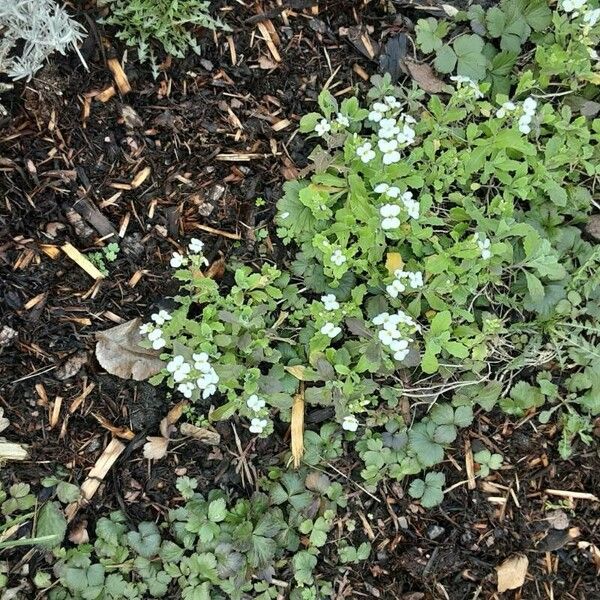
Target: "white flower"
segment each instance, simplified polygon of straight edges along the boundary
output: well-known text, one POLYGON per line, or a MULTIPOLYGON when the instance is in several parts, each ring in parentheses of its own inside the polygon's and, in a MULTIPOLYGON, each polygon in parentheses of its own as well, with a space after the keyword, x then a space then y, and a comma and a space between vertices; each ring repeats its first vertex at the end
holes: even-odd
POLYGON ((486 260, 491 258, 492 254, 490 249, 491 245, 491 241, 482 234, 476 233, 475 235, 475 239, 480 250, 482 259, 486 260))
POLYGON ((416 135, 414 129, 407 124, 405 124, 402 131, 397 136, 397 141, 401 144, 405 144, 409 145, 413 143, 416 135))
POLYGON ((584 23, 592 27, 600 20, 600 7, 595 9, 586 11, 584 14, 583 19, 584 23))
POLYGON ((204 352, 200 352, 202 353, 193 354, 192 357, 194 361, 194 368, 201 372, 205 373, 209 372, 212 367, 210 367, 208 354, 204 352))
POLYGON ((341 327, 337 326, 330 322, 327 322, 321 327, 320 332, 325 335, 332 339, 336 337, 341 331, 341 327))
POLYGON ((321 119, 316 125, 315 127, 315 131, 318 135, 323 136, 323 135, 331 130, 331 126, 329 122, 325 119, 321 119))
POLYGON ((394 96, 388 95, 384 97, 384 101, 386 105, 392 109, 400 108, 401 104, 394 96))
POLYGON ((401 157, 399 152, 397 151, 391 151, 393 152, 386 153, 384 154, 383 159, 383 163, 386 165, 394 164, 400 161, 401 157))
POLYGON ((580 9, 585 5, 587 0, 563 0, 561 5, 563 10, 568 13, 576 11, 580 9))
POLYGON ((347 431, 353 432, 357 431, 359 425, 358 421, 354 415, 348 415, 344 417, 342 424, 342 428, 347 431))
POLYGON ((383 204, 379 210, 380 214, 383 218, 382 220, 381 227, 386 230, 391 229, 397 229, 400 225, 400 220, 397 218, 400 213, 400 206, 393 204, 383 204))
POLYGON ((398 361, 402 361, 408 355, 409 351, 409 349, 405 349, 403 350, 399 350, 395 352, 394 353, 394 359, 398 361))
POLYGON ((191 370, 191 365, 187 364, 183 356, 177 354, 167 365, 167 370, 174 375, 173 376, 175 382, 180 382, 186 379, 191 370))
POLYGON ((419 271, 415 272, 408 272, 409 283, 410 287, 414 289, 420 288, 424 285, 422 273, 419 271))
POLYGON ((414 124, 416 123, 416 119, 410 115, 405 113, 404 113, 399 116, 399 120, 404 121, 402 122, 410 124, 414 124))
POLYGON ((194 254, 198 254, 202 253, 204 247, 204 243, 200 240, 196 238, 192 238, 189 243, 188 248, 190 253, 194 254))
POLYGON ((400 279, 396 279, 391 284, 386 287, 386 290, 391 297, 396 298, 398 297, 399 293, 403 292, 406 288, 404 284, 400 279))
POLYGON ((152 329, 153 325, 150 323, 145 323, 139 327, 139 331, 141 335, 145 335, 149 333, 152 329))
POLYGON ((371 161, 375 157, 375 153, 370 142, 364 142, 361 146, 357 147, 356 152, 360 158, 362 162, 366 164, 371 161))
POLYGON ((283 212, 285 213, 281 213, 280 218, 283 219, 287 219, 289 217, 290 213, 288 212, 283 212))
POLYGON ((402 195, 402 201, 406 210, 407 210, 409 216, 414 219, 418 219, 420 212, 420 207, 419 202, 413 199, 412 192, 408 191, 402 195))
POLYGON ((516 105, 511 101, 506 101, 508 102, 503 103, 501 107, 496 111, 496 117, 500 118, 504 118, 508 112, 512 112, 516 109, 516 105))
POLYGON ((400 189, 395 186, 390 186, 386 183, 379 183, 374 189, 374 193, 384 194, 392 198, 398 198, 400 194, 400 189))
POLYGON ((266 406, 266 403, 264 399, 260 398, 255 394, 253 394, 247 399, 246 403, 249 408, 254 411, 258 412, 266 406))
POLYGON ((378 194, 383 194, 387 193, 390 188, 390 186, 386 183, 380 183, 374 188, 374 192, 378 194))
POLYGON ((388 320, 390 316, 389 313, 385 312, 381 313, 373 318, 372 320, 373 324, 378 325, 383 325, 388 320))
POLYGON ((325 310, 330 311, 339 310, 340 306, 334 294, 328 294, 321 297, 321 301, 324 305, 325 310))
POLYGON ((217 390, 215 385, 214 384, 210 384, 203 390, 202 395, 203 399, 206 399, 213 395, 217 390))
POLYGON ((368 118, 369 120, 373 122, 378 123, 383 117, 382 113, 373 110, 369 113, 368 118))
POLYGON ((389 109, 388 105, 385 104, 381 102, 376 102, 371 106, 372 110, 381 114, 382 114, 386 113, 389 109))
POLYGON ((380 128, 378 132, 378 138, 392 138, 400 132, 400 130, 395 119, 389 118, 384 118, 379 122, 380 128))
POLYGON ((258 434, 262 433, 268 423, 267 419, 253 418, 250 425, 249 430, 251 433, 258 434))
POLYGON ((343 127, 349 127, 350 123, 349 120, 347 116, 342 114, 343 113, 337 113, 335 121, 343 127))
POLYGON ((337 266, 340 266, 345 263, 347 259, 345 255, 343 254, 341 250, 337 249, 332 253, 331 260, 332 263, 337 266))
POLYGON ((526 135, 530 133, 531 129, 530 125, 531 121, 531 115, 525 114, 519 118, 518 123, 518 128, 520 132, 526 135))
POLYGON ((532 115, 534 114, 537 107, 537 102, 534 98, 530 97, 528 97, 523 101, 523 105, 522 106, 525 113, 525 114, 532 115))
POLYGON ((192 395, 194 390, 194 384, 191 382, 188 382, 184 383, 180 383, 177 388, 179 392, 183 394, 184 396, 185 397, 189 399, 192 395))
POLYGON ((172 318, 170 314, 165 310, 161 310, 157 313, 151 315, 151 319, 158 325, 162 325, 167 321, 171 320, 172 318))
POLYGON ((174 252, 170 260, 170 266, 174 268, 178 268, 182 266, 183 265, 187 264, 187 258, 178 252, 174 252))
POLYGON ((391 152, 397 149, 398 145, 397 140, 391 139, 392 140, 380 139, 378 142, 378 146, 381 152, 385 153, 387 152, 391 152))
POLYGON ((474 82, 469 78, 461 75, 455 75, 457 76, 452 76, 451 75, 450 80, 456 82, 459 86, 462 84, 469 84, 474 82))
POLYGON ((148 334, 148 338, 152 343, 152 348, 156 350, 160 349, 166 345, 166 341, 162 337, 162 329, 157 328, 148 334))
POLYGON ((387 346, 388 346, 393 342, 393 338, 390 332, 386 330, 380 330, 378 333, 378 337, 383 344, 387 346))

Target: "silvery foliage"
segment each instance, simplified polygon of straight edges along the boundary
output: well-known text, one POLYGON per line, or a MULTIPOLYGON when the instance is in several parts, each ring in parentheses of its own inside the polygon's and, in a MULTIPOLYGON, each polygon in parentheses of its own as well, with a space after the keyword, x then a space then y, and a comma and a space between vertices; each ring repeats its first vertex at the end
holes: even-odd
POLYGON ((45 60, 55 51, 64 54, 69 45, 73 45, 77 52, 76 42, 81 41, 85 32, 84 28, 70 17, 64 9, 56 4, 55 0, 0 0, 0 30, 2 34, 0 41, 0 72, 5 73, 14 80, 29 79, 42 67, 45 60), (20 47, 23 42, 21 55, 17 55, 13 52, 20 47))

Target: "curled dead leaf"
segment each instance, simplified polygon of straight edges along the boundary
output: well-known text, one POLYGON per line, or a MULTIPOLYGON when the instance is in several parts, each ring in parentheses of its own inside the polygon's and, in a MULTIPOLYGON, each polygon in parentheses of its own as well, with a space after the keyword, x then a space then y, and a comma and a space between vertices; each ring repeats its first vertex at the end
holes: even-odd
POLYGON ((206 444, 216 446, 220 444, 221 439, 220 434, 212 429, 205 427, 198 427, 190 423, 182 423, 180 426, 180 431, 182 435, 191 437, 206 444))
POLYGON ((144 445, 143 452, 144 457, 147 459, 157 460, 162 458, 166 455, 169 442, 169 439, 161 436, 147 436, 147 441, 144 445))
POLYGON ((515 554, 508 558, 496 567, 498 580, 497 589, 499 593, 519 588, 523 586, 527 572, 529 562, 527 556, 523 554, 515 554))
POLYGON ((101 366, 109 373, 125 379, 133 379, 137 381, 142 381, 158 373, 164 367, 163 363, 158 357, 161 352, 144 348, 139 345, 142 339, 139 329, 141 320, 137 318, 104 331, 96 333, 96 356, 101 366))

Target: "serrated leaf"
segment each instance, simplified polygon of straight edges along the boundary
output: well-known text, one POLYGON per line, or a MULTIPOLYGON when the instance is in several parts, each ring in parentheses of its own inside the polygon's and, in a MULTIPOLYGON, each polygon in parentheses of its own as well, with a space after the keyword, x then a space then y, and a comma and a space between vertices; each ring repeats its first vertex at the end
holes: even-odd
POLYGON ((38 514, 36 528, 36 537, 43 538, 41 537, 52 536, 52 538, 40 544, 45 547, 51 548, 61 544, 64 539, 67 528, 67 522, 64 514, 57 502, 48 502, 43 505, 38 514))
POLYGON ((445 74, 452 73, 457 63, 457 56, 453 49, 445 43, 437 52, 434 62, 434 66, 437 71, 445 74))

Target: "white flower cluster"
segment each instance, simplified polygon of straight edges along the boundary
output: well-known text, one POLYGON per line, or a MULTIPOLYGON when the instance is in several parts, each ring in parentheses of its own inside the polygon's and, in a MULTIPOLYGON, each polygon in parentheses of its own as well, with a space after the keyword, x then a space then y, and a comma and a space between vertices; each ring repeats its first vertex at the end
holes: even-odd
MULTIPOLYGON (((385 230, 391 230, 399 228, 401 223, 399 217, 402 208, 396 204, 386 203, 380 207, 379 211, 382 218, 381 228, 385 230)), ((419 219, 420 207, 419 202, 414 199, 412 192, 408 191, 402 194, 401 199, 403 205, 409 216, 414 219, 419 219)), ((383 193, 396 199, 400 192, 398 188, 393 186, 391 187, 386 184, 380 184, 373 190, 377 193, 383 193)))
POLYGON ((523 113, 519 119, 518 123, 518 127, 520 132, 526 135, 530 133, 531 129, 530 125, 535 113, 537 106, 537 101, 531 97, 527 97, 524 101, 522 105, 523 113))
POLYGON ((200 391, 203 399, 207 399, 217 391, 216 385, 219 381, 219 377, 210 363, 208 353, 202 352, 200 353, 191 355, 194 361, 193 365, 186 362, 184 357, 180 355, 174 356, 171 361, 167 364, 167 370, 172 373, 174 382, 179 384, 177 390, 187 398, 191 398, 193 393, 197 387, 200 391))
POLYGON ((583 16, 583 21, 586 26, 593 27, 600 19, 600 7, 595 9, 587 10, 583 16))
POLYGON ((474 238, 480 250, 482 259, 486 260, 490 259, 492 255, 491 248, 491 243, 490 239, 483 234, 477 232, 474 234, 474 238))
MULTIPOLYGON (((374 102, 368 117, 370 121, 378 126, 377 137, 377 147, 382 153, 382 160, 385 165, 395 164, 400 161, 400 149, 413 143, 415 139, 415 130, 410 126, 416 122, 414 118, 406 114, 397 114, 401 104, 394 96, 385 96, 383 101, 374 102)), ((356 152, 361 161, 366 164, 375 158, 376 154, 373 145, 370 141, 366 141, 357 147, 356 152)))
POLYGON ((342 428, 347 431, 356 432, 358 428, 359 424, 357 418, 353 415, 348 415, 343 418, 342 424, 342 428))
MULTIPOLYGON (((253 394, 245 401, 249 409, 256 413, 260 413, 266 406, 266 401, 255 394, 253 394)), ((251 423, 249 429, 250 433, 261 434, 268 424, 268 420, 257 416, 251 419, 251 423)))
POLYGON ((321 301, 323 304, 326 311, 332 311, 340 309, 340 305, 336 298, 334 294, 329 294, 321 296, 321 301))
POLYGON ((417 289, 423 287, 424 283, 422 273, 419 271, 413 272, 409 272, 398 269, 394 273, 394 281, 386 287, 386 290, 391 297, 397 298, 399 294, 406 290, 407 285, 412 289, 417 289))
POLYGON ((450 80, 455 82, 458 90, 465 89, 472 93, 475 98, 482 98, 484 94, 481 91, 478 84, 474 81, 468 77, 459 75, 450 77, 450 80))
POLYGON ((139 331, 141 335, 145 335, 151 343, 153 349, 158 350, 164 347, 166 344, 161 327, 166 322, 172 319, 171 315, 165 310, 161 309, 159 312, 151 315, 151 319, 154 323, 146 323, 140 326, 139 331))
POLYGON ((579 10, 583 8, 587 2, 587 0, 562 0, 561 5, 562 10, 568 13, 574 13, 573 16, 577 16, 579 10))
MULTIPOLYGON (((189 243, 188 250, 190 254, 200 256, 200 261, 206 265, 208 265, 208 261, 202 254, 204 247, 204 243, 200 240, 196 238, 192 238, 189 243)), ((189 263, 189 258, 186 256, 178 252, 174 252, 170 260, 170 266, 173 268, 178 268, 185 266, 189 263)))
MULTIPOLYGON (((520 132, 526 135, 530 133, 531 129, 531 122, 535 114, 538 102, 534 98, 528 97, 521 104, 522 113, 518 120, 518 127, 520 132)), ((497 118, 504 118, 510 113, 515 112, 520 107, 512 101, 508 101, 503 103, 499 109, 495 113, 497 118)))
POLYGON ((419 328, 411 317, 399 309, 395 314, 390 314, 385 312, 378 315, 371 321, 376 325, 383 327, 378 333, 379 340, 393 352, 394 359, 400 361, 404 359, 409 352, 409 343, 414 340, 408 336, 419 328))
POLYGON ((329 132, 331 130, 331 126, 329 122, 324 118, 317 123, 315 127, 315 131, 318 135, 322 136, 329 132))

